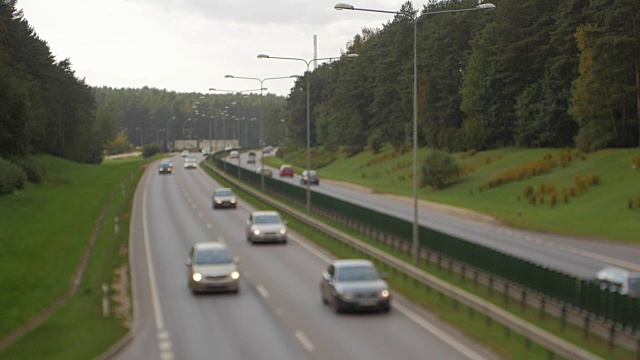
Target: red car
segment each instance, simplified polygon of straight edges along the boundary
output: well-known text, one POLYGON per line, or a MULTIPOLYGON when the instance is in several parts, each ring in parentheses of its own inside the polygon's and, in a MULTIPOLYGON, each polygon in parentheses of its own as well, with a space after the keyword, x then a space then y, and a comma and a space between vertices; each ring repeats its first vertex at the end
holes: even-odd
POLYGON ((294 175, 294 171, 292 166, 290 165, 282 165, 280 168, 279 173, 280 177, 286 176, 293 177, 294 175))

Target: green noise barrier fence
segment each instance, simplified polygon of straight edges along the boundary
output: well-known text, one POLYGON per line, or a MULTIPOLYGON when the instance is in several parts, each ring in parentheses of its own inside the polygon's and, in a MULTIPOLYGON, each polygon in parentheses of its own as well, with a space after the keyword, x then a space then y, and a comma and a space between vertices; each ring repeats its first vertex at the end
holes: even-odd
MULTIPOLYGON (((640 299, 620 294, 601 287, 592 281, 583 279, 506 254, 494 249, 478 244, 438 231, 420 226, 419 231, 420 246, 504 279, 550 297, 593 315, 617 324, 622 328, 629 329, 635 333, 639 333, 640 321, 640 299)), ((354 220, 373 229, 393 235, 407 242, 411 242, 412 234, 412 223, 408 221, 317 192, 311 191, 312 209, 322 209, 354 220)), ((290 203, 294 202, 304 206, 306 199, 306 188, 265 177, 265 191, 290 203)), ((240 176, 242 180, 259 188, 261 184, 261 175, 242 168, 238 174, 238 166, 215 158, 215 164, 221 170, 226 166, 226 173, 235 177, 240 176)))

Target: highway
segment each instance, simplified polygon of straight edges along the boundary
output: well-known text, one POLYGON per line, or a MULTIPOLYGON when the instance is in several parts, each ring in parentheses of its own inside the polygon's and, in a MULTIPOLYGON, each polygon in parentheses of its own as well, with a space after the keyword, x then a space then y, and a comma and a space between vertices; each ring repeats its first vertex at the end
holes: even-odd
POLYGON ((394 297, 393 308, 389 314, 375 313, 336 314, 331 308, 322 304, 319 291, 321 272, 333 258, 293 232, 287 244, 250 245, 245 239, 244 227, 252 207, 240 201, 237 209, 212 209, 210 195, 217 184, 200 169, 188 170, 181 167, 182 160, 176 156, 173 161, 176 166, 172 175, 159 175, 153 165, 148 169, 139 184, 133 206, 130 251, 131 271, 135 312, 132 340, 113 358, 120 359, 391 359, 496 359, 490 351, 470 341, 463 335, 399 296, 394 297), (193 295, 188 288, 185 262, 189 246, 197 241, 223 241, 239 259, 242 276, 239 294, 213 294, 193 295))
MULTIPOLYGON (((640 246, 609 241, 513 229, 480 215, 469 212, 461 212, 451 207, 437 206, 420 200, 418 216, 421 225, 473 242, 570 274, 587 279, 594 278, 598 271, 609 264, 635 271, 640 271, 640 246)), ((324 179, 320 170, 320 186, 311 185, 312 191, 320 192, 409 221, 413 220, 413 203, 411 198, 374 193, 369 190, 340 182, 324 179)), ((293 178, 279 178, 277 169, 273 169, 274 178, 300 186, 300 175, 296 174, 293 178)), ((244 158, 245 154, 241 154, 240 162, 243 167, 254 169, 259 166, 261 155, 258 151, 257 165, 248 165, 244 158)), ((228 159, 236 165, 239 159, 228 159)))

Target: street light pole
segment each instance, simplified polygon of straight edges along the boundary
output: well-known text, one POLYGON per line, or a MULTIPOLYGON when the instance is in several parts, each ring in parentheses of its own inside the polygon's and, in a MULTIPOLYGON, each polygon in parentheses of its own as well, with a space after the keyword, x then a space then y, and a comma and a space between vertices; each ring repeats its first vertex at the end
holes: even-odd
MULTIPOLYGON (((337 59, 336 57, 324 58, 319 58, 308 60, 300 58, 280 57, 276 57, 265 54, 257 55, 258 59, 273 59, 290 60, 301 61, 305 63, 307 68, 307 95, 306 93, 307 99, 306 98, 307 108, 307 117, 306 121, 307 133, 307 152, 306 167, 307 173, 310 169, 310 100, 310 63, 315 61, 322 60, 330 60, 337 59)), ((310 182, 308 180, 306 183, 306 211, 310 213, 311 207, 310 186, 310 182)), ((358 57, 358 54, 350 54, 340 57, 351 58, 358 57)))
MULTIPOLYGON (((225 75, 225 78, 231 78, 251 80, 256 80, 260 82, 260 86, 261 90, 260 95, 260 120, 259 141, 259 145, 261 148, 265 145, 263 137, 264 130, 263 109, 263 84, 265 81, 278 79, 297 78, 297 75, 293 75, 286 77, 278 77, 266 78, 262 79, 250 77, 241 77, 230 75, 225 75)), ((261 171, 261 191, 264 192, 264 171, 261 171)), ((260 162, 260 168, 264 169, 263 159, 264 155, 263 151, 261 151, 260 162)))
MULTIPOLYGON (((412 234, 412 245, 411 250, 413 263, 418 265, 419 255, 419 238, 418 215, 418 123, 417 119, 418 115, 417 75, 417 24, 421 16, 403 12, 360 8, 356 8, 352 5, 343 3, 338 3, 333 7, 337 10, 353 10, 395 14, 409 17, 413 23, 413 211, 412 234)), ((489 3, 479 5, 474 8, 427 12, 422 15, 426 15, 459 12, 481 10, 492 10, 496 5, 489 3)))

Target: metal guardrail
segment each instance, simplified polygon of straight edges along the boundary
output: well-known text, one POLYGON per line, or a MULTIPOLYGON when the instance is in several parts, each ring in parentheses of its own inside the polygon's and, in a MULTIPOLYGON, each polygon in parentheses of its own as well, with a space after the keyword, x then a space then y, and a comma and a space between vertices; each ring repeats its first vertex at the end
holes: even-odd
POLYGON ((600 359, 599 357, 532 324, 468 292, 446 282, 396 258, 376 248, 320 222, 311 217, 275 200, 232 178, 217 169, 206 164, 207 167, 226 180, 243 191, 259 199, 309 225, 335 238, 371 257, 383 262, 442 294, 447 296, 455 301, 459 302, 510 329, 520 334, 527 339, 539 344, 548 350, 551 354, 555 354, 570 359, 600 359))

